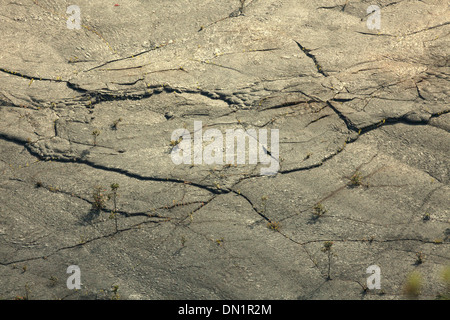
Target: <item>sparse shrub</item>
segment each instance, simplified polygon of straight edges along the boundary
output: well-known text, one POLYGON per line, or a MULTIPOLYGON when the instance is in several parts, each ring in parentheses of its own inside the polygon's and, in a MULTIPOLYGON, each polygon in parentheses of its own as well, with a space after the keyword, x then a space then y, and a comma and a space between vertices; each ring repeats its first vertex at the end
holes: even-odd
POLYGON ((417 252, 416 255, 416 265, 422 264, 423 263, 424 255, 423 256, 422 252, 417 252))
POLYGON ((279 230, 281 226, 279 222, 274 221, 270 221, 267 223, 267 227, 272 230, 277 231, 279 230))
POLYGON ((327 254, 328 258, 328 265, 327 280, 331 280, 331 258, 334 254, 332 251, 333 242, 331 241, 325 241, 321 250, 323 252, 327 254))
POLYGON ((26 295, 22 296, 17 295, 14 299, 15 300, 29 300, 29 296, 31 292, 30 286, 27 284, 29 283, 25 284, 25 294, 26 295))
POLYGON ((96 145, 97 143, 97 138, 100 134, 100 131, 96 129, 92 132, 93 140, 94 138, 93 144, 96 145))
POLYGON ((57 284, 58 280, 58 278, 54 276, 52 276, 49 278, 50 282, 50 286, 53 287, 57 284))
POLYGON ((94 209, 98 211, 100 211, 104 208, 106 204, 107 196, 104 192, 107 191, 101 186, 95 186, 93 192, 92 197, 93 195, 93 202, 92 204, 94 209))
POLYGON ((442 278, 446 285, 448 290, 450 290, 450 266, 446 266, 443 271, 442 274, 442 278))
POLYGON ((111 129, 116 130, 118 129, 119 125, 119 124, 122 120, 122 118, 120 118, 118 119, 113 121, 113 124, 111 125, 111 129))
POLYGON ((118 194, 117 196, 117 191, 119 187, 119 184, 115 183, 114 183, 110 185, 110 187, 112 192, 109 196, 108 198, 112 197, 113 201, 113 210, 111 213, 110 218, 114 218, 115 222, 115 228, 116 232, 118 232, 118 228, 117 211, 117 200, 118 194))
POLYGON ((351 176, 349 185, 352 187, 356 187, 362 185, 363 176, 362 176, 361 172, 357 171, 351 176))
POLYGON ((415 271, 408 275, 405 283, 403 289, 403 293, 409 298, 417 298, 420 294, 422 287, 422 277, 419 272, 415 271))
POLYGON ((170 145, 172 148, 179 144, 183 139, 183 137, 178 137, 180 138, 176 140, 172 140, 170 141, 170 145))
POLYGON ((111 300, 119 300, 120 297, 118 293, 119 286, 117 285, 113 285, 112 288, 113 296, 112 294, 111 300))
POLYGON ((185 247, 187 240, 185 236, 183 234, 181 237, 181 241, 182 247, 185 247))
POLYGON ((327 211, 324 207, 319 201, 313 208, 313 213, 315 218, 318 218, 324 215, 327 211))
POLYGON ((443 281, 445 285, 445 290, 443 293, 439 293, 437 296, 437 299, 444 300, 450 300, 450 265, 445 267, 444 268, 441 275, 443 281))

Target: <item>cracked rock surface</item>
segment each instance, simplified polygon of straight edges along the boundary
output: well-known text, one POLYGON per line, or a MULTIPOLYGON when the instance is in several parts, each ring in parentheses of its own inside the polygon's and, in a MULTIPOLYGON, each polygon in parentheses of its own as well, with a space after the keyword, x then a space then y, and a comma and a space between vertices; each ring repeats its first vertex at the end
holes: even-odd
POLYGON ((419 272, 423 280, 419 298, 432 299, 447 294, 450 285, 441 276, 449 265, 450 152, 449 55, 450 12, 447 1, 433 0, 420 1, 270 0, 224 1, 179 0, 175 1, 129 0, 116 6, 110 1, 77 1, 81 20, 80 29, 67 28, 69 2, 52 0, 1 0, 0 104, 0 298, 61 299, 245 299, 403 299, 405 282, 411 272, 419 272), (194 122, 201 122, 203 132, 211 128, 224 134, 229 130, 279 130, 279 158, 271 153, 270 137, 265 152, 276 160, 276 175, 261 175, 267 164, 173 163, 170 152, 177 147, 171 133, 182 128, 194 135, 194 122), (367 268, 374 264, 381 268, 381 289, 367 289, 367 268), (66 285, 69 265, 80 266, 81 290, 69 290, 66 285), (375 4, 380 7, 381 29, 367 28, 367 6, 375 4))

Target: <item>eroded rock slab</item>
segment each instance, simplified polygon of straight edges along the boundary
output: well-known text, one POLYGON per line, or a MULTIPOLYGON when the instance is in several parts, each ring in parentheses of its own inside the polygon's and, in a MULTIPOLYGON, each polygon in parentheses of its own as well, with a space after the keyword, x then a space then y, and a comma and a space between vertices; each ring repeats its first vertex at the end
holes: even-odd
POLYGON ((117 6, 107 1, 78 1, 79 21, 75 19, 68 3, 45 0, 1 2, 2 44, 0 55, 0 266, 2 298, 68 299, 402 299, 406 278, 413 270, 423 276, 422 299, 446 296, 448 287, 441 274, 449 267, 449 79, 449 9, 445 1, 377 1, 381 24, 372 30, 374 15, 366 10, 371 3, 355 1, 291 1, 255 0, 224 2, 192 1, 128 1, 117 6), (66 283, 69 265, 80 266, 82 282, 81 291, 68 290, 66 283), (381 290, 367 288, 368 266, 378 265, 382 275, 381 290), (226 132, 246 134, 245 150, 226 147, 226 132), (184 163, 174 162, 173 153, 188 154, 184 163), (205 152, 217 146, 211 154, 224 161, 209 161, 205 152), (183 138, 173 132, 188 132, 183 138))

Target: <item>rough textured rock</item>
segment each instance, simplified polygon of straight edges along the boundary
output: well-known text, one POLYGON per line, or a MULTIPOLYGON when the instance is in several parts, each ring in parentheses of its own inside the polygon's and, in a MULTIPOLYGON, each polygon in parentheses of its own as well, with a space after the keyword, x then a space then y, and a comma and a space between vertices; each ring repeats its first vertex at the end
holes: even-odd
POLYGON ((424 278, 420 298, 429 299, 446 293, 442 272, 449 263, 450 154, 449 81, 449 9, 447 1, 433 1, 257 0, 239 1, 178 0, 174 1, 132 0, 121 2, 79 0, 81 29, 67 28, 69 2, 50 0, 0 1, 1 40, 0 71, 0 298, 23 297, 34 299, 105 299, 114 298, 131 299, 401 299, 407 275, 416 270, 424 278), (279 170, 272 177, 259 174, 266 164, 173 164, 171 157, 173 131, 182 128, 194 133, 194 121, 201 121, 204 130, 279 129, 279 170), (77 264, 81 271, 82 290, 68 290, 66 268, 77 264), (381 270, 381 289, 366 289, 367 267, 377 264, 381 270), (380 7, 381 29, 369 30, 367 6, 375 4, 380 7), (325 242, 332 242, 331 252, 324 249, 325 242), (115 198, 110 185, 118 184, 115 198), (95 199, 95 189, 103 193, 95 199))

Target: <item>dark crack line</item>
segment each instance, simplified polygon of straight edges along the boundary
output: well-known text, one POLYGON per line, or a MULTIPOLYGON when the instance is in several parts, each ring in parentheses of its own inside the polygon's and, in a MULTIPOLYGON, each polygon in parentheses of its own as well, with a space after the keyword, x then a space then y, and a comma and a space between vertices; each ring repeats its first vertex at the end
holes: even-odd
POLYGON ((198 32, 202 31, 207 28, 211 26, 227 19, 233 18, 241 16, 244 16, 244 12, 246 7, 245 5, 245 1, 247 0, 240 0, 241 3, 240 6, 225 17, 211 23, 205 26, 202 25, 199 29, 198 32))
POLYGON ((418 97, 422 100, 426 100, 422 95, 418 86, 416 82, 415 85, 415 87, 417 91, 418 97))
POLYGON ((0 71, 8 74, 11 75, 19 77, 33 81, 41 81, 60 82, 67 82, 67 81, 59 79, 54 79, 36 76, 32 76, 24 74, 23 73, 10 70, 0 67, 0 71))
POLYGON ((230 70, 237 72, 241 74, 245 75, 245 73, 237 69, 232 67, 226 66, 212 62, 208 61, 203 61, 193 60, 191 61, 201 62, 199 63, 210 65, 219 67, 230 70))
MULTIPOLYGON (((199 94, 210 99, 222 101, 226 103, 229 107, 236 104, 231 97, 219 92, 212 92, 200 89, 194 90, 195 89, 173 87, 167 84, 153 85, 147 85, 146 89, 151 91, 145 91, 141 90, 134 92, 124 92, 115 94, 103 92, 101 90, 97 91, 92 91, 80 88, 78 85, 68 82, 67 84, 69 88, 83 94, 86 100, 90 101, 89 108, 104 101, 138 100, 146 99, 163 92, 168 93, 178 93, 199 94)), ((136 82, 137 82, 143 79, 137 79, 136 82)))
POLYGON ((1 262, 0 260, 0 265, 6 266, 17 263, 32 261, 36 260, 45 259, 58 253, 61 251, 66 250, 77 248, 85 245, 95 241, 104 239, 111 238, 118 234, 126 231, 139 230, 141 225, 151 223, 155 224, 159 224, 165 221, 158 221, 148 220, 122 229, 118 229, 118 230, 105 235, 103 235, 86 240, 80 242, 76 244, 63 247, 61 247, 48 254, 35 257, 26 258, 7 262, 1 262))
POLYGON ((369 243, 380 243, 403 242, 409 241, 414 242, 420 242, 425 244, 442 245, 450 245, 450 243, 442 243, 436 244, 435 240, 430 240, 418 238, 394 238, 392 239, 379 240, 377 239, 319 239, 311 240, 303 242, 298 242, 299 244, 304 245, 310 244, 313 243, 330 241, 335 242, 348 242, 369 243))
POLYGON ((338 116, 346 125, 349 130, 356 132, 360 131, 359 130, 346 116, 335 107, 334 107, 330 101, 327 101, 327 104, 338 116))
POLYGON ((127 170, 118 168, 113 168, 97 164, 91 161, 82 159, 67 160, 57 159, 56 161, 72 163, 74 162, 77 163, 85 164, 93 168, 105 171, 118 173, 138 180, 145 181, 168 182, 181 184, 185 184, 187 183, 191 185, 201 189, 206 190, 214 194, 220 194, 224 191, 209 186, 203 185, 193 182, 188 182, 184 180, 172 178, 153 177, 149 176, 143 176, 136 173, 131 172, 127 170))
POLYGON ((324 76, 327 77, 328 75, 323 69, 322 67, 317 60, 317 58, 310 52, 312 51, 304 47, 298 42, 295 40, 294 40, 298 46, 305 54, 308 57, 313 61, 318 72, 324 76))
MULTIPOLYGON (((308 166, 286 170, 279 170, 278 173, 281 174, 287 174, 301 171, 305 171, 320 167, 327 161, 333 158, 344 150, 347 144, 350 144, 358 140, 359 136, 386 125, 394 125, 400 123, 411 125, 428 125, 428 122, 417 122, 409 120, 403 115, 399 117, 389 117, 379 122, 365 127, 359 128, 355 126, 352 122, 328 101, 327 102, 328 106, 333 110, 346 125, 349 130, 358 133, 358 135, 352 137, 351 135, 348 136, 343 146, 335 151, 335 152, 325 157, 319 162, 308 166)), ((431 115, 431 118, 439 116, 450 112, 450 110, 447 110, 431 115)))
POLYGON ((136 80, 128 82, 111 82, 112 84, 116 84, 126 86, 130 86, 134 85, 140 81, 144 81, 144 78, 137 78, 136 80))
POLYGON ((406 34, 407 36, 412 35, 423 32, 438 28, 444 26, 449 25, 450 23, 450 21, 447 21, 447 22, 437 25, 430 27, 428 27, 424 29, 416 31, 406 34))
POLYGON ((193 214, 195 213, 213 201, 218 195, 219 194, 215 194, 209 199, 205 201, 199 201, 198 203, 202 204, 193 210, 187 215, 182 219, 181 218, 177 224, 176 222, 177 227, 179 225, 190 228, 189 227, 190 224, 193 220, 193 214), (192 220, 189 223, 182 225, 183 222, 188 218, 192 220))
POLYGON ((109 64, 116 62, 125 60, 132 59, 136 57, 149 52, 154 51, 161 48, 165 47, 169 44, 166 44, 162 45, 157 45, 152 48, 139 52, 135 54, 130 55, 126 57, 123 57, 107 61, 99 65, 83 71, 84 72, 88 72, 102 67, 109 64))
MULTIPOLYGON (((273 230, 281 235, 289 241, 294 243, 300 246, 305 252, 308 256, 310 260, 321 274, 323 275, 322 271, 321 271, 319 266, 313 258, 312 256, 304 244, 293 239, 287 235, 279 229, 275 229, 277 230, 273 230)), ((269 223, 275 222, 265 215, 265 213, 260 210, 257 209, 257 208, 249 198, 240 192, 233 190, 231 190, 231 192, 244 199, 249 203, 255 213, 256 213, 262 218, 269 223)))
MULTIPOLYGON (((302 100, 286 102, 276 105, 265 108, 259 108, 258 111, 264 111, 278 109, 288 107, 290 107, 302 104, 308 104, 317 102, 321 102, 314 99, 310 100, 302 100)), ((271 99, 272 98, 277 98, 275 97, 265 97, 267 98, 263 98, 263 100, 271 99)), ((260 102, 258 104, 262 102, 260 100, 260 102)))
MULTIPOLYGON (((367 133, 373 130, 381 127, 387 125, 393 125, 401 123, 409 125, 428 125, 430 120, 425 120, 415 121, 408 118, 408 113, 397 117, 388 117, 384 119, 379 122, 359 128, 349 119, 332 104, 331 101, 337 101, 332 99, 332 100, 327 101, 328 106, 344 121, 348 129, 352 131, 356 132, 360 135, 367 133)), ((430 114, 430 119, 438 117, 442 115, 450 112, 450 109, 444 110, 437 113, 430 114)))
MULTIPOLYGON (((89 107, 93 107, 95 105, 104 101, 138 100, 145 99, 162 92, 169 93, 175 92, 180 93, 200 94, 211 99, 223 101, 230 106, 237 103, 231 98, 220 92, 216 93, 200 89, 195 90, 187 88, 179 88, 173 87, 167 84, 153 85, 147 85, 145 89, 152 90, 152 92, 144 91, 144 88, 136 91, 125 91, 114 93, 108 93, 102 90, 93 91, 81 88, 80 86, 72 82, 66 80, 36 77, 5 69, 0 67, 0 71, 12 75, 31 80, 30 85, 34 80, 54 82, 65 82, 68 88, 81 94, 85 101, 89 102, 89 107)), ((115 83, 121 85, 135 85, 137 82, 145 80, 142 78, 137 78, 136 80, 126 83, 115 83)), ((178 68, 161 70, 149 72, 150 73, 169 71, 180 71, 187 72, 186 70, 178 68)), ((241 71, 233 68, 215 64, 212 64, 217 66, 233 70, 242 73, 241 71)), ((40 104, 37 100, 36 103, 40 104)))
POLYGON ((342 5, 326 6, 322 6, 315 8, 318 9, 339 9, 341 11, 345 11, 345 7, 347 6, 349 0, 345 0, 347 1, 342 5))
POLYGON ((364 35, 379 36, 383 36, 396 37, 395 35, 380 33, 374 33, 366 32, 358 31, 354 31, 357 33, 364 35))
MULTIPOLYGON (((197 201, 181 202, 155 208, 150 209, 146 211, 140 212, 129 212, 121 210, 114 209, 102 208, 98 209, 99 212, 108 213, 114 212, 126 217, 132 217, 141 216, 151 218, 158 218, 168 220, 173 220, 173 217, 161 216, 157 214, 150 214, 150 212, 156 212, 156 210, 170 210, 179 207, 186 206, 194 204, 200 204, 203 206, 205 202, 210 202, 209 201, 197 201)), ((93 207, 95 202, 78 195, 77 194, 62 190, 59 188, 46 185, 40 181, 36 181, 34 184, 36 188, 42 188, 52 193, 64 194, 65 195, 79 199, 89 204, 93 207)), ((8 178, 12 181, 16 181, 29 184, 31 182, 23 180, 19 178, 8 178)))
MULTIPOLYGON (((436 240, 422 239, 419 238, 401 237, 401 234, 405 232, 405 228, 411 225, 410 222, 414 216, 414 212, 408 222, 400 224, 404 226, 399 233, 399 237, 392 239, 378 240, 372 237, 368 239, 362 238, 364 239, 317 239, 299 243, 299 244, 303 246, 311 243, 331 241, 332 242, 366 242, 370 244, 373 242, 380 243, 403 242, 405 241, 420 242, 424 244, 441 245, 444 243, 442 242, 436 242, 436 240)), ((323 199, 326 199, 340 191, 347 186, 342 186, 344 187, 339 188, 323 199)), ((383 169, 385 167, 381 167, 371 173, 367 176, 365 178, 369 177, 383 169)), ((386 247, 384 250, 380 250, 376 255, 380 255, 390 249, 386 247)), ((359 170, 364 164, 362 164, 355 170, 359 170)), ((366 164, 370 163, 375 157, 376 155, 366 164)), ((293 240, 294 242, 298 241, 293 240)))
MULTIPOLYGON (((182 184, 189 184, 196 187, 207 191, 214 194, 219 194, 226 193, 225 189, 220 189, 210 186, 200 184, 193 182, 187 181, 180 179, 159 177, 143 176, 136 173, 133 173, 127 170, 118 168, 112 168, 105 166, 97 164, 91 161, 79 158, 65 159, 60 159, 52 159, 53 162, 68 163, 73 163, 84 164, 89 166, 93 168, 109 172, 113 172, 121 174, 126 176, 132 178, 142 181, 168 182, 182 184)), ((0 133, 0 139, 15 143, 26 148, 29 153, 37 158, 42 161, 49 160, 35 151, 30 149, 27 141, 22 141, 21 139, 12 137, 2 133, 0 133)))
MULTIPOLYGON (((240 192, 233 189, 230 189, 231 192, 240 197, 241 197, 247 201, 251 206, 255 213, 256 213, 262 218, 268 222, 274 222, 262 212, 259 210, 257 208, 248 197, 240 192)), ((240 181, 236 183, 232 188, 240 182, 242 181, 240 181)))
MULTIPOLYGON (((327 102, 328 106, 333 110, 346 125, 349 130, 358 133, 358 135, 352 137, 350 134, 347 138, 344 145, 331 154, 325 157, 319 162, 308 166, 296 168, 285 170, 280 169, 278 172, 280 174, 287 174, 301 171, 305 171, 320 167, 326 162, 330 160, 345 150, 346 145, 357 141, 360 136, 373 130, 381 127, 385 125, 392 125, 400 123, 411 125, 428 125, 428 123, 416 122, 406 119, 405 116, 387 118, 381 122, 361 128, 356 127, 349 119, 338 110, 328 101, 327 102)), ((436 117, 445 113, 449 113, 450 109, 445 111, 431 115, 431 117, 436 117)))
POLYGON ((441 116, 442 115, 450 113, 450 109, 446 109, 448 110, 444 110, 440 112, 429 115, 432 117, 430 118, 437 118, 441 116))
MULTIPOLYGON (((329 155, 323 158, 317 163, 308 166, 296 168, 285 170, 279 170, 278 173, 281 174, 288 174, 301 171, 307 171, 316 168, 320 167, 326 162, 330 160, 342 152, 345 148, 346 142, 345 145, 329 155)), ((356 140, 357 139, 350 141, 352 142, 356 140)), ((346 140, 349 141, 349 138, 346 140)))
POLYGON ((321 120, 330 116, 332 115, 330 114, 326 114, 324 115, 323 115, 315 119, 314 119, 308 123, 305 127, 305 129, 312 124, 317 122, 321 120))

